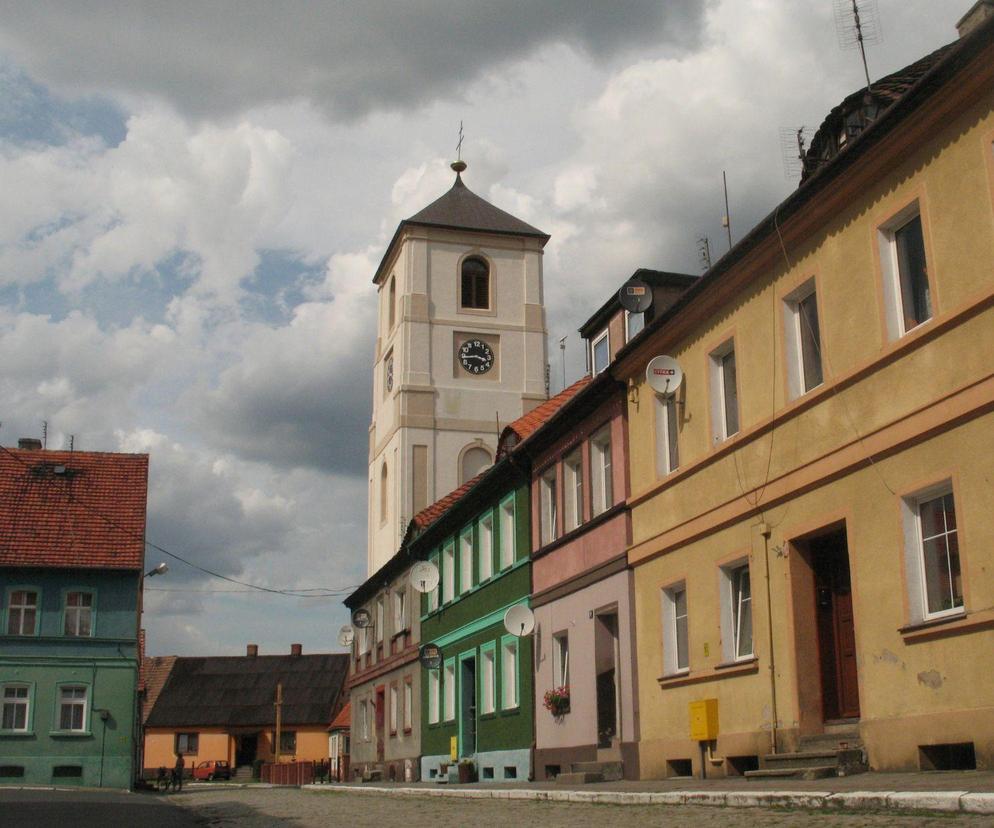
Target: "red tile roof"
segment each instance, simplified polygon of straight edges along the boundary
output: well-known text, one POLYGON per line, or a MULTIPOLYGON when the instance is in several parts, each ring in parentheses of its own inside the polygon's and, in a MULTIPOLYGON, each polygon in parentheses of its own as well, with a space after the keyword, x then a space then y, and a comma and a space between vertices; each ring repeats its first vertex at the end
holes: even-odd
POLYGON ((511 423, 504 430, 505 435, 509 429, 518 436, 518 444, 526 439, 553 416, 559 409, 575 396, 592 381, 592 377, 588 375, 583 377, 534 409, 511 423))
POLYGON ((139 570, 143 567, 148 473, 148 455, 53 451, 0 448, 0 566, 131 569, 139 570))
POLYGON ((486 472, 484 471, 423 510, 414 516, 413 523, 417 529, 425 529, 439 518, 478 482, 486 472))
POLYGON ((348 701, 331 723, 329 730, 350 729, 351 715, 351 703, 348 701))
POLYGON ((142 700, 141 720, 144 725, 169 676, 177 657, 173 656, 147 657, 142 660, 141 672, 143 677, 145 694, 142 700))

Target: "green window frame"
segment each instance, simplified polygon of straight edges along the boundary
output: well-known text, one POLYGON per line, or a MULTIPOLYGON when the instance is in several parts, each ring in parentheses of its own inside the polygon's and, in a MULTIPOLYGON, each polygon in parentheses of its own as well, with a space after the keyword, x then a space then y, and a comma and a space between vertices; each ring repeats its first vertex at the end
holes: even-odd
POLYGON ((517 505, 515 493, 513 492, 500 500, 498 514, 498 564, 497 571, 503 571, 514 566, 517 560, 517 505), (510 527, 510 553, 509 560, 505 560, 505 531, 510 527), (510 523, 509 527, 505 516, 510 514, 510 523))
POLYGON ((501 637, 500 642, 500 684, 501 688, 500 705, 500 711, 510 711, 519 709, 521 704, 520 693, 520 677, 521 673, 520 652, 520 640, 515 636, 509 634, 501 637), (514 687, 513 696, 509 703, 509 690, 508 671, 506 662, 509 650, 514 650, 514 669, 512 681, 514 687))
POLYGON ((482 584, 493 578, 496 571, 494 564, 494 559, 496 531, 496 521, 494 510, 490 509, 481 514, 477 520, 476 526, 477 542, 477 583, 482 584), (484 536, 489 536, 489 551, 484 548, 484 536), (489 567, 483 566, 489 558, 489 567), (485 528, 489 521, 489 530, 485 528))
POLYGON ((455 721, 458 701, 457 684, 457 666, 455 657, 450 657, 444 661, 442 675, 442 705, 441 720, 445 723, 451 723, 455 721), (451 693, 451 711, 448 709, 450 705, 450 691, 451 693))
POLYGON ((7 681, 0 684, 0 734, 18 736, 34 736, 35 683, 28 681, 7 681), (16 725, 17 712, 9 708, 21 705, 22 699, 25 707, 24 722, 24 727, 9 727, 5 725, 16 725), (12 690, 26 690, 23 697, 19 694, 8 697, 8 688, 12 690))
POLYGON ((96 636, 97 594, 97 589, 90 587, 80 587, 73 586, 62 589, 61 594, 62 617, 60 629, 62 636, 76 638, 92 638, 96 636), (76 615, 76 630, 80 627, 82 618, 88 615, 89 631, 85 633, 69 632, 70 619, 76 615), (89 606, 78 605, 69 607, 70 595, 89 596, 90 602, 89 606), (77 612, 71 610, 81 610, 88 609, 89 613, 77 612))
POLYGON ((474 661, 474 673, 476 686, 474 692, 477 703, 477 720, 479 716, 479 673, 477 669, 479 662, 477 658, 477 650, 474 648, 458 654, 456 705, 456 717, 458 721, 457 734, 458 739, 457 752, 460 758, 470 755, 467 750, 465 733, 468 723, 462 714, 463 676, 463 664, 467 661, 474 661))
POLYGON ((461 596, 472 591, 474 587, 475 560, 476 560, 473 525, 471 524, 461 530, 458 537, 457 567, 458 571, 457 596, 461 596))
MULTIPOLYGON (((67 681, 56 682, 55 687, 53 725, 51 734, 59 736, 92 736, 91 726, 93 701, 92 694, 92 684, 84 681, 67 681), (81 728, 63 727, 63 709, 66 704, 76 707, 77 698, 63 698, 64 691, 72 688, 76 688, 84 690, 82 698, 81 728)), ((75 716, 71 712, 69 716, 75 716)))
MULTIPOLYGON (((30 584, 8 586, 5 595, 2 634, 20 637, 39 637, 41 633, 43 592, 41 588, 30 584), (34 593, 36 598, 33 608, 33 632, 12 632, 13 609, 12 604, 14 595, 21 592, 34 593)), ((19 628, 23 630, 24 607, 27 605, 19 605, 20 610, 17 615, 19 622, 19 628)))
POLYGON ((441 588, 440 605, 451 603, 456 597, 456 589, 458 585, 456 579, 456 555, 455 544, 454 540, 449 540, 441 547, 441 558, 440 577, 441 588))
POLYGON ((478 672, 480 686, 478 700, 479 716, 491 716, 497 713, 498 705, 498 689, 497 642, 491 641, 480 645, 480 656, 478 672), (492 675, 487 671, 492 668, 492 675))

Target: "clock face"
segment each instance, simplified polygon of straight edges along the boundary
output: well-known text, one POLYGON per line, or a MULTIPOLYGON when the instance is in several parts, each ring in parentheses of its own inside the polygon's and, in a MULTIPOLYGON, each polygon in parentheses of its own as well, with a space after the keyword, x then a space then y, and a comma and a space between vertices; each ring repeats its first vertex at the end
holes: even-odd
POLYGON ((459 359, 462 366, 468 373, 477 375, 486 373, 492 368, 494 360, 493 352, 487 343, 479 339, 472 339, 464 341, 459 349, 459 359))

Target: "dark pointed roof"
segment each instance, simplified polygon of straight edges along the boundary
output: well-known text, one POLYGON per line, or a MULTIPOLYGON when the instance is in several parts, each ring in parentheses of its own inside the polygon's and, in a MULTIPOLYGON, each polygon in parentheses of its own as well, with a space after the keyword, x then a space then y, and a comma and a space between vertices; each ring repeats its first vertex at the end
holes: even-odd
POLYGON ((449 191, 414 215, 402 221, 398 227, 374 275, 373 283, 378 283, 382 277, 384 268, 397 241, 404 228, 408 226, 419 226, 504 235, 531 237, 541 239, 543 246, 549 240, 549 235, 495 206, 468 189, 457 172, 455 181, 449 191))

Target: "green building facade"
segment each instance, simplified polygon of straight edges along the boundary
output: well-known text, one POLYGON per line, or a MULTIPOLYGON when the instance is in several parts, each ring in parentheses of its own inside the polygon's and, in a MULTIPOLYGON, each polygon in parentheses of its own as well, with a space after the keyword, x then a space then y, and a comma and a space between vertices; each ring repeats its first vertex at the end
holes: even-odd
POLYGON ((433 524, 412 542, 412 553, 439 566, 440 580, 437 589, 422 597, 421 641, 439 646, 443 665, 437 670, 422 669, 422 779, 456 778, 459 763, 469 763, 480 781, 504 781, 530 778, 534 729, 533 649, 531 637, 511 635, 503 624, 506 611, 516 605, 528 606, 531 588, 529 488, 520 470, 504 459, 481 477, 433 524))

